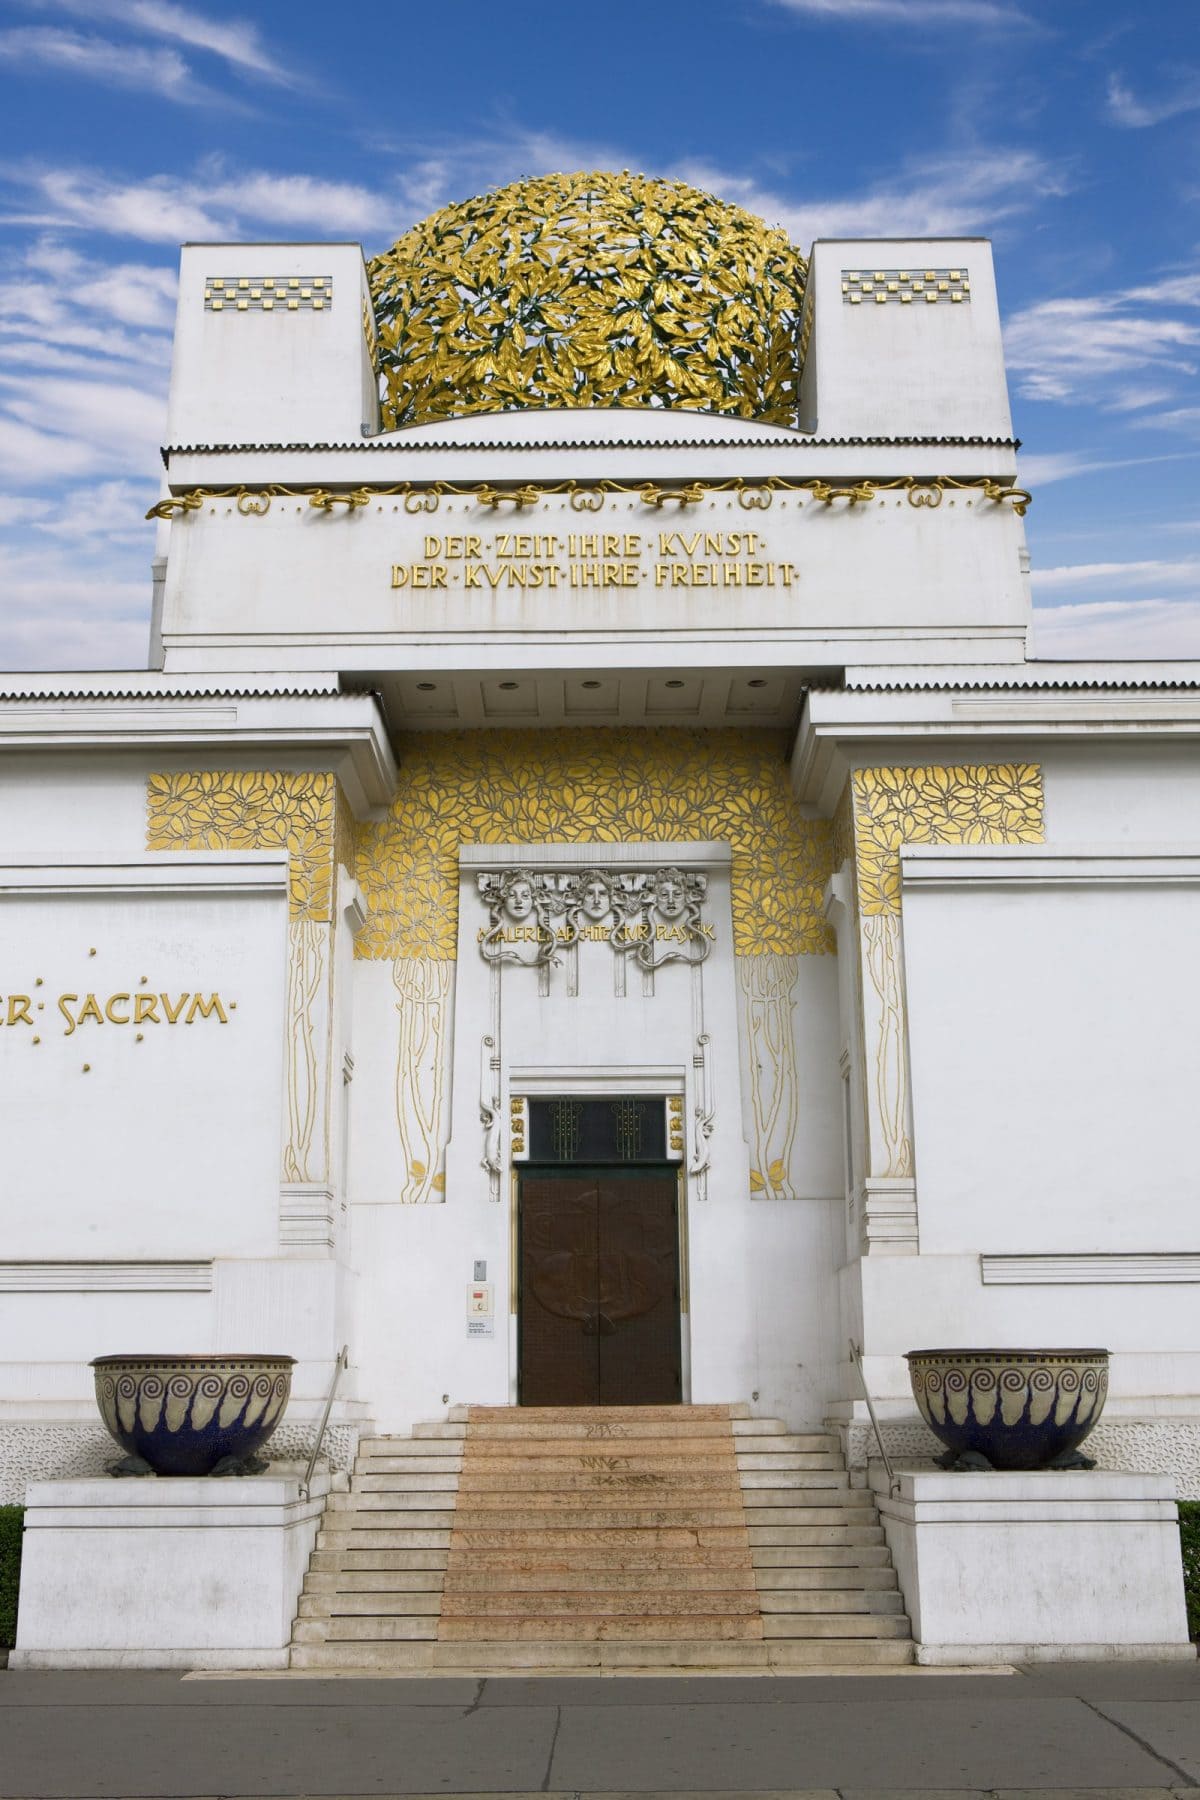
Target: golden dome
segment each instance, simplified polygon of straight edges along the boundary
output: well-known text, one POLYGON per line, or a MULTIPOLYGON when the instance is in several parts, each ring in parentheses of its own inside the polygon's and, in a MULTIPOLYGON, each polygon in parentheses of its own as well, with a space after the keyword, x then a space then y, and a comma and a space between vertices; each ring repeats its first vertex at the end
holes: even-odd
POLYGON ((685 184, 626 174, 580 173, 539 176, 445 208, 414 227, 368 265, 378 327, 385 428, 519 408, 662 406, 730 414, 786 425, 795 422, 800 361, 797 347, 806 262, 782 232, 743 210, 685 184))

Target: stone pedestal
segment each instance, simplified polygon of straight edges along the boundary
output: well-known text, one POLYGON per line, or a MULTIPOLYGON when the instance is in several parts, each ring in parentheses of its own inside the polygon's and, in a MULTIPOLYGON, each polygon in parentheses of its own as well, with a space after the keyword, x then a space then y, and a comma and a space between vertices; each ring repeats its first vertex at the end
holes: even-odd
POLYGON ((30 1483, 28 1492, 16 1647, 9 1659, 14 1668, 273 1668, 286 1666, 297 1602, 329 1487, 329 1476, 314 1477, 311 1499, 301 1500, 298 1480, 266 1476, 236 1479, 109 1479, 30 1483))
POLYGON ((1195 1656, 1188 1637, 1173 1476, 1092 1471, 898 1474, 892 1495, 882 1468, 872 1465, 872 1482, 917 1646, 917 1661, 926 1664, 989 1664, 1019 1661, 1100 1658, 1169 1659, 1195 1656))

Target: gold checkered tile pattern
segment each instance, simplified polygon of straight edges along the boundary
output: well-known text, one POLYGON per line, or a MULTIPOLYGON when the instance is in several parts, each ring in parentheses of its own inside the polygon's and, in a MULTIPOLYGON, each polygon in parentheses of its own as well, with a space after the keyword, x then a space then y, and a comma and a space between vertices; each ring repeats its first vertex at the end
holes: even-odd
POLYGON ((970 301, 970 289, 967 269, 938 269, 842 270, 841 282, 843 304, 885 304, 891 302, 906 304, 964 303, 970 301))
POLYGON ((204 305, 206 311, 245 312, 331 310, 333 298, 333 282, 330 276, 303 276, 208 277, 205 282, 204 305))

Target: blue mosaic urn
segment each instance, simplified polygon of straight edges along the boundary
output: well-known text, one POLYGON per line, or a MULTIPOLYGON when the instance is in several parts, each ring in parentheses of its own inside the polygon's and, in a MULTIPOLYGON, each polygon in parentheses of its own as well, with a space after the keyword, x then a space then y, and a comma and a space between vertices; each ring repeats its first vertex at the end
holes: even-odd
POLYGON ((294 1358, 280 1355, 146 1355, 108 1355, 93 1360, 97 1405, 106 1428, 127 1455, 110 1472, 123 1475, 197 1476, 260 1473, 267 1465, 255 1458, 282 1418, 289 1397, 294 1358))
POLYGON ((1100 1349, 925 1349, 907 1353, 911 1386, 923 1419, 948 1450, 938 1461, 942 1468, 1013 1470, 1095 1467, 1077 1449, 1100 1418, 1108 1388, 1108 1351, 1100 1349))

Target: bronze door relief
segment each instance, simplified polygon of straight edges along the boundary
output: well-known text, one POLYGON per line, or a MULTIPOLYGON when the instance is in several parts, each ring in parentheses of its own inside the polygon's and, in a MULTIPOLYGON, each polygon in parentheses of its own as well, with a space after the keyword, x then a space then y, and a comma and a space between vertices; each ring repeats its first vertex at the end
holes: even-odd
POLYGON ((580 1168, 522 1170, 519 1189, 520 1267, 520 1401, 527 1405, 599 1405, 675 1403, 681 1399, 677 1174, 673 1168, 580 1168))

